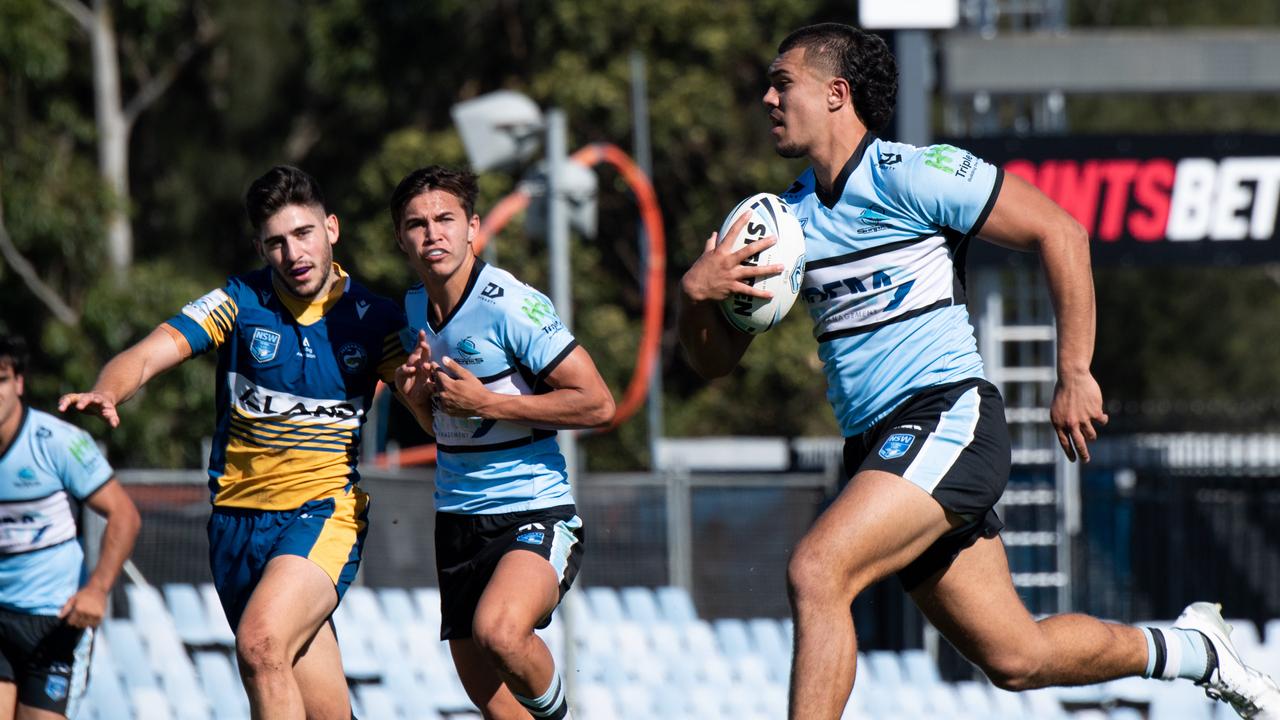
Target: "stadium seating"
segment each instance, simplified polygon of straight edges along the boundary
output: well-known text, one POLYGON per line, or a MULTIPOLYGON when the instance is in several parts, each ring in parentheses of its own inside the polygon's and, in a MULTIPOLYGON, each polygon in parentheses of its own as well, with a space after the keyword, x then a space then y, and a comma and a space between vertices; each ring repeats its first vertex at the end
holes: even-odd
MULTIPOLYGON (((717 720, 766 720, 785 717, 792 634, 791 622, 768 618, 701 620, 688 594, 678 588, 589 588, 571 593, 548 629, 540 632, 557 657, 575 699, 577 720, 717 720)), ((234 639, 211 586, 172 584, 160 588, 127 586, 128 613, 107 620, 95 643, 90 683, 78 718, 85 720, 246 720, 249 716, 248 702, 235 668, 234 639)), ((944 683, 932 658, 921 650, 900 652, 872 651, 859 654, 857 683, 844 712, 845 720, 895 720, 899 718, 944 718, 963 720, 1223 720, 1233 716, 1225 705, 1210 703, 1194 685, 1127 679, 1087 688, 1048 689, 1018 694, 998 690, 982 679, 944 683)), ((454 672, 447 644, 439 640, 440 601, 435 588, 372 588, 352 586, 334 617, 356 713, 366 720, 459 720, 478 717, 454 672)), ((1280 670, 1280 621, 1269 622, 1262 633, 1248 620, 1233 620, 1235 638, 1269 672, 1280 670)))

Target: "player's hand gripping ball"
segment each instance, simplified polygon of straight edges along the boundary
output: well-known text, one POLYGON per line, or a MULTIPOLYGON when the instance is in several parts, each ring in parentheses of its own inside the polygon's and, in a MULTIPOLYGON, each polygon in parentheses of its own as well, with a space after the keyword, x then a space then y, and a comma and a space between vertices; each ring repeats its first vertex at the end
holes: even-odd
POLYGON ((760 334, 774 327, 791 308, 802 286, 805 260, 805 246, 803 229, 784 201, 771 193, 758 193, 743 200, 725 218, 718 235, 720 243, 729 242, 731 252, 767 237, 777 238, 774 245, 746 259, 742 265, 760 266, 778 264, 784 267, 783 273, 743 280, 754 288, 771 292, 773 297, 767 299, 738 294, 733 294, 721 301, 721 308, 729 323, 742 332, 760 334), (738 237, 726 237, 735 222, 745 211, 751 214, 738 237))

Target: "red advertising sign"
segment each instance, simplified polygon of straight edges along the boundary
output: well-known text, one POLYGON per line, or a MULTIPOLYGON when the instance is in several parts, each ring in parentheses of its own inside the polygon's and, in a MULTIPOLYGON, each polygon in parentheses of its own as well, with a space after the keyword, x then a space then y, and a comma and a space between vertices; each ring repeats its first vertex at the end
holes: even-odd
MULTIPOLYGON (((1186 136, 1078 137, 950 141, 1032 183, 1076 218, 1091 235, 1094 264, 1241 264, 1280 261, 1280 235, 1277 231, 1277 211, 1280 206, 1280 136, 1186 136)), ((1005 253, 991 253, 979 242, 971 249, 970 262, 999 262, 1005 253)))

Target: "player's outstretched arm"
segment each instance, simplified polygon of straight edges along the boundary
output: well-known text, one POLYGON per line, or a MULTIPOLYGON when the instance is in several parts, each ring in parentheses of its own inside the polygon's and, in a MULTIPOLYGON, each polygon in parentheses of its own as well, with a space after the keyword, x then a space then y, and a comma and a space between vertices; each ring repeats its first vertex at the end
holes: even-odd
POLYGON ((85 501, 89 507, 106 518, 106 526, 103 532, 99 559, 86 584, 64 604, 59 614, 70 626, 84 628, 97 626, 104 616, 108 595, 124 563, 132 552, 140 528, 141 520, 135 505, 116 478, 111 478, 85 501))
POLYGON ((1090 370, 1095 340, 1095 302, 1087 232, 1069 214, 1028 182, 1006 173, 1000 193, 990 215, 978 234, 985 239, 1013 249, 1039 251, 1057 320, 1058 358, 1058 380, 1051 409, 1051 420, 1065 454, 1072 462, 1078 457, 1087 462, 1089 458, 1088 443, 1098 437, 1093 423, 1105 425, 1108 419, 1103 409, 1101 391, 1090 370))
POLYGON ((104 367, 90 391, 63 395, 57 404, 60 412, 71 410, 100 416, 113 427, 119 426, 117 406, 130 398, 150 379, 176 366, 192 355, 190 347, 182 335, 162 324, 140 341, 114 357, 104 367))
POLYGON ((463 366, 445 356, 436 378, 436 393, 441 410, 451 415, 507 421, 534 427, 564 429, 601 427, 612 421, 615 411, 614 399, 587 351, 580 346, 573 349, 546 378, 546 383, 553 389, 548 393, 530 395, 507 395, 488 391, 477 377, 463 366))
MULTIPOLYGON (((680 341, 693 368, 702 376, 709 379, 726 375, 735 368, 754 337, 734 329, 724 319, 717 305, 734 293, 769 299, 772 294, 749 285, 743 281, 752 277, 774 275, 783 271, 782 265, 772 265, 756 267, 743 266, 741 262, 776 243, 776 238, 766 237, 731 253, 728 244, 717 245, 717 233, 713 232, 706 242, 704 252, 682 278, 678 318, 678 329, 680 341)), ((751 213, 745 213, 735 221, 729 232, 729 237, 737 237, 751 213)))

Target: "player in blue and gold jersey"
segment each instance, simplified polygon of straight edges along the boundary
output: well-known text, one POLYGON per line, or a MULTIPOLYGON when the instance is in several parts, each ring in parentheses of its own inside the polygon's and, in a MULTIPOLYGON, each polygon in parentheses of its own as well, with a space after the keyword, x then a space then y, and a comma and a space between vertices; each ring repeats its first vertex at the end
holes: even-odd
POLYGON ((20 337, 0 336, 0 718, 43 718, 75 716, 77 702, 86 687, 91 631, 104 618, 108 593, 136 541, 140 523, 138 511, 88 434, 60 419, 30 407, 23 402, 26 348, 20 337), (77 520, 82 504, 107 518, 98 561, 86 581, 77 520))
MULTIPOLYGON (((1090 371, 1094 340, 1094 298, 1087 237, 1076 221, 1032 186, 949 144, 919 148, 875 137, 891 116, 896 89, 896 63, 882 39, 849 26, 830 23, 801 28, 785 38, 769 71, 770 85, 763 98, 776 151, 786 158, 806 158, 811 165, 782 197, 804 226, 807 256, 802 296, 810 312, 836 418, 845 434, 846 486, 800 542, 789 559, 788 584, 796 630, 789 718, 839 719, 853 685, 857 655, 850 603, 868 585, 894 573, 929 620, 998 685, 1009 690, 1095 683, 1126 676, 1190 679, 1249 718, 1280 718, 1280 691, 1270 679, 1240 662, 1217 608, 1207 603, 1193 603, 1171 628, 1135 628, 1070 613, 1037 620, 1026 611, 1013 585, 994 508, 1004 490, 1010 469, 1010 441, 999 391, 986 380, 964 303, 963 252, 973 237, 1040 254, 1057 318, 1058 381, 1049 415, 1067 458, 1088 460, 1088 444, 1106 419, 1100 390, 1090 371)), ((730 328, 716 304, 731 293, 766 296, 742 281, 783 270, 781 266, 747 269, 738 263, 774 242, 769 237, 736 254, 715 244, 715 235, 682 280, 681 340, 695 367, 705 376, 724 375, 736 365, 753 338, 730 328)), ((729 232, 736 237, 746 215, 729 232)))
POLYGON ((392 301, 376 296, 357 283, 334 262, 332 248, 339 238, 338 219, 327 212, 316 180, 297 168, 276 167, 252 183, 246 197, 246 209, 256 232, 255 246, 268 266, 238 277, 191 303, 141 341, 107 363, 91 392, 64 396, 60 406, 100 414, 114 427, 119 421, 116 408, 153 377, 200 353, 217 350, 217 409, 209 472, 213 511, 209 523, 211 569, 221 602, 236 633, 239 665, 256 718, 260 718, 350 718, 350 704, 336 638, 328 619, 356 574, 367 524, 368 496, 359 488, 357 467, 362 427, 379 379, 394 382, 395 369, 406 359, 404 314, 392 301))
POLYGON ((582 522, 577 516, 564 461, 555 439, 556 429, 594 427, 611 421, 615 404, 587 351, 580 347, 543 294, 473 255, 471 243, 480 225, 475 210, 476 180, 473 174, 433 166, 416 170, 401 181, 392 197, 391 208, 397 241, 422 282, 405 295, 409 326, 418 331, 418 344, 397 375, 397 386, 423 427, 434 434, 438 441, 436 552, 441 595, 442 639, 448 640, 456 669, 470 698, 489 720, 533 718, 560 720, 569 716, 564 688, 549 650, 533 630, 545 626, 576 575, 582 552, 582 522))

